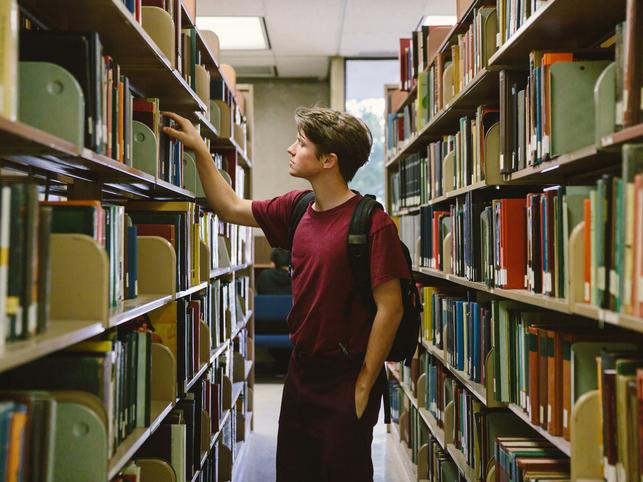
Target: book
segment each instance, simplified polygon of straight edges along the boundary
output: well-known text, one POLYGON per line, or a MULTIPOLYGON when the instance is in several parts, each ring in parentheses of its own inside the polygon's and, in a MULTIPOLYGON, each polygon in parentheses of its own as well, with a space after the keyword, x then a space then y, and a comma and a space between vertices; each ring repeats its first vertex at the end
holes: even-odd
POLYGON ((19 26, 17 20, 18 14, 18 3, 14 0, 9 0, 0 5, 0 17, 2 24, 0 31, 0 51, 2 54, 0 57, 0 114, 10 120, 16 120, 18 113, 18 31, 19 26))

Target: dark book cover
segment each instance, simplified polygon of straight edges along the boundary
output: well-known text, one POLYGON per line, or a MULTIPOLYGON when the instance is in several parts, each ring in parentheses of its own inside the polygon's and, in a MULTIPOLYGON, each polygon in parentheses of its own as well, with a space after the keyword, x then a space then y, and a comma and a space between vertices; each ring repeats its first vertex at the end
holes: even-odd
POLYGON ((42 333, 46 331, 48 326, 50 315, 51 272, 50 246, 51 232, 51 226, 53 213, 51 207, 44 206, 40 206, 39 211, 38 244, 38 312, 37 329, 38 333, 42 333))

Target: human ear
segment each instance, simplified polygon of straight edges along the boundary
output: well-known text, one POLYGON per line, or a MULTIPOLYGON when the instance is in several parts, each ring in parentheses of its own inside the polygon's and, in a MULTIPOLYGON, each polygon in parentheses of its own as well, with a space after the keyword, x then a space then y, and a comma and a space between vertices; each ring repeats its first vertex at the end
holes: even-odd
POLYGON ((322 166, 325 168, 331 168, 335 166, 338 162, 337 154, 331 153, 327 155, 322 159, 322 166))

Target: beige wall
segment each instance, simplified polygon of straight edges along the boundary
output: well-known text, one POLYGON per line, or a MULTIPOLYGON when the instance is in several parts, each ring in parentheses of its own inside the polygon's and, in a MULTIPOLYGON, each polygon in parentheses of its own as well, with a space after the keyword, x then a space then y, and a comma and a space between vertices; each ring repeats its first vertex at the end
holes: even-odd
POLYGON ((302 180, 290 177, 288 173, 288 159, 287 149, 295 139, 294 111, 297 107, 317 105, 327 107, 330 101, 329 86, 328 82, 301 80, 279 80, 261 81, 253 80, 246 83, 254 83, 254 129, 253 178, 252 199, 268 199, 284 193, 290 190, 307 188, 309 184, 302 180))

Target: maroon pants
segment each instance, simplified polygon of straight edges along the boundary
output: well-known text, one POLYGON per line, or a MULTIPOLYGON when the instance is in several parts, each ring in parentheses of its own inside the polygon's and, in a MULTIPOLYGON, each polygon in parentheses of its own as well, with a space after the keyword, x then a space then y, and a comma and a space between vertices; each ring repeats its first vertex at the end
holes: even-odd
POLYGON ((373 427, 378 418, 383 385, 381 377, 372 389, 366 410, 359 420, 356 415, 354 391, 356 379, 363 362, 363 356, 347 356, 342 353, 333 356, 310 358, 295 349, 291 358, 282 398, 277 447, 277 482, 371 482, 373 478, 373 467, 371 457, 371 448, 373 427))

